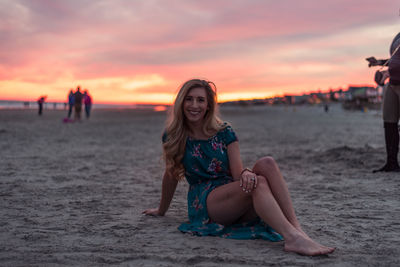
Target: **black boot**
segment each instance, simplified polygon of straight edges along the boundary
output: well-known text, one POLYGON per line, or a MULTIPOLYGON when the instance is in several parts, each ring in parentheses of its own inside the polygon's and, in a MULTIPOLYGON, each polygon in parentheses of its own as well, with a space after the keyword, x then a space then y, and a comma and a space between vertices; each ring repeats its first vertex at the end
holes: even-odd
POLYGON ((387 161, 385 165, 381 168, 373 171, 374 173, 377 172, 400 172, 400 167, 398 163, 397 156, 399 148, 399 132, 397 123, 392 123, 384 122, 385 139, 387 156, 387 161))

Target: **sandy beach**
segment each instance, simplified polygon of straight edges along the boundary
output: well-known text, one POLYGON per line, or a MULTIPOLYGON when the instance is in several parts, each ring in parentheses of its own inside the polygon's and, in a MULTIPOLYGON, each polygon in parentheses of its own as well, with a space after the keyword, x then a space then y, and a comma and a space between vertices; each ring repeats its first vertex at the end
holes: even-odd
POLYGON ((244 165, 251 167, 257 158, 268 155, 276 159, 287 181, 298 217, 309 236, 324 244, 338 248, 331 256, 306 257, 284 252, 282 242, 275 243, 259 240, 233 240, 214 237, 199 237, 183 234, 176 229, 180 223, 187 220, 186 183, 180 183, 169 211, 165 217, 151 217, 140 214, 144 209, 156 207, 159 203, 163 165, 161 158, 161 139, 166 113, 147 110, 94 110, 91 119, 76 123, 61 123, 67 111, 57 110, 44 110, 43 116, 39 117, 36 110, 0 110, 0 266, 100 266, 107 265, 130 266, 373 266, 400 266, 400 174, 390 173, 372 174, 371 170, 381 166, 385 159, 384 141, 381 114, 377 110, 364 113, 343 111, 339 106, 332 106, 328 114, 320 106, 294 107, 222 107, 221 116, 231 123, 239 138, 244 165))

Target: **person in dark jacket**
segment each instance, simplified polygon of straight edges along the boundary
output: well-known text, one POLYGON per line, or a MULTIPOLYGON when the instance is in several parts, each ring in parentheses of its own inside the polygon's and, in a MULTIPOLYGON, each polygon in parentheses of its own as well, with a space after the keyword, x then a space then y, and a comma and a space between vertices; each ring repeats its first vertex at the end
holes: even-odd
POLYGON ((41 116, 43 111, 43 105, 45 101, 46 97, 47 96, 41 96, 37 101, 39 109, 38 111, 38 115, 41 116))
POLYGON ((81 119, 81 115, 82 105, 83 95, 80 90, 80 86, 78 86, 76 92, 74 94, 74 99, 75 119, 76 120, 80 121, 81 119))
POLYGON ((374 57, 366 58, 369 63, 369 67, 374 66, 388 66, 388 70, 381 72, 383 73, 381 81, 382 83, 389 77, 389 82, 385 85, 383 107, 383 116, 385 137, 386 151, 387 157, 386 164, 382 167, 372 172, 400 172, 400 167, 398 162, 399 140, 399 133, 398 124, 400 116, 400 53, 399 49, 400 43, 400 33, 398 33, 393 40, 390 47, 390 53, 391 57, 388 59, 382 59, 378 60, 374 57))
POLYGON ((71 89, 68 96, 68 106, 69 104, 68 119, 72 118, 71 117, 72 111, 74 107, 74 102, 75 102, 74 98, 74 94, 72 89, 71 89))
POLYGON ((86 117, 87 119, 91 116, 90 115, 92 104, 92 99, 88 92, 87 88, 84 92, 84 99, 85 109, 86 117))

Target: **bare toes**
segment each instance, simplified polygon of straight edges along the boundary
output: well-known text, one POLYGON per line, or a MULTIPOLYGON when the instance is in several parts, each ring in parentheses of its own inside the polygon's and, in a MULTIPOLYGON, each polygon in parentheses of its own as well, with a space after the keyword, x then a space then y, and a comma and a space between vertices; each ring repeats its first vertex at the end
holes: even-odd
POLYGON ((297 253, 301 255, 314 256, 319 255, 323 255, 331 253, 336 249, 334 248, 328 247, 321 245, 314 241, 302 235, 301 235, 291 242, 287 243, 285 243, 285 248, 284 248, 286 251, 293 252, 297 253))

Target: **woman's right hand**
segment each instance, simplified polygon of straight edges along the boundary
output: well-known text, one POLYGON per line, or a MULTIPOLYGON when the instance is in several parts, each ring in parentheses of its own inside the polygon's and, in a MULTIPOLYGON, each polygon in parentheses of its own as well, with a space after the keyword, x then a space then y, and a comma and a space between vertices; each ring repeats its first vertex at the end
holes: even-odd
POLYGON ((257 182, 257 175, 253 172, 249 170, 246 170, 242 172, 240 180, 240 186, 245 193, 248 193, 253 192, 251 191, 257 187, 258 180, 257 182))
POLYGON ((161 216, 165 215, 161 213, 158 208, 154 208, 152 209, 148 209, 142 212, 142 214, 153 216, 161 216))

